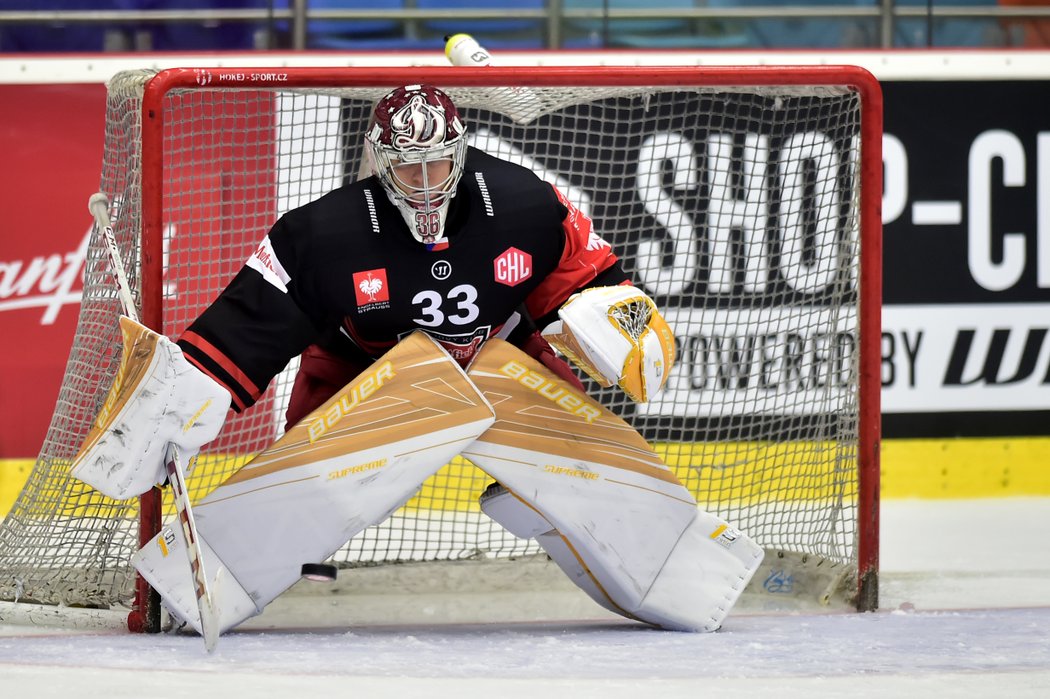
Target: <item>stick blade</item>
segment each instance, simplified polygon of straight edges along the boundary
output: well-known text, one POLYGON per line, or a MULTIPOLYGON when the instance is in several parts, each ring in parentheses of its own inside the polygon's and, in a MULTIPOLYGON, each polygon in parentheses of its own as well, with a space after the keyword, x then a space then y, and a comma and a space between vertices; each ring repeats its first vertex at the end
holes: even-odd
POLYGON ((220 635, 220 614, 215 603, 215 599, 210 590, 217 589, 221 583, 221 579, 224 570, 220 568, 216 573, 209 590, 206 591, 204 596, 198 600, 198 607, 200 614, 201 626, 206 652, 211 653, 215 651, 220 635))
POLYGON ((221 570, 217 572, 216 577, 210 584, 204 566, 203 555, 189 498, 179 447, 173 443, 168 443, 165 455, 165 465, 171 489, 186 543, 186 553, 195 588, 200 621, 201 632, 204 639, 206 651, 211 653, 217 644, 220 633, 220 617, 211 591, 220 581, 221 570))

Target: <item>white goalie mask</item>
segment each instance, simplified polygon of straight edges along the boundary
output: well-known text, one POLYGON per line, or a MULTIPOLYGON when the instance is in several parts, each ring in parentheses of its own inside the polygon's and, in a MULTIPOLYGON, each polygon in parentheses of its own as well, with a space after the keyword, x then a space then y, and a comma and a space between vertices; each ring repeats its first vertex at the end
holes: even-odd
POLYGON ((410 85, 395 89, 377 102, 365 139, 373 170, 393 203, 398 207, 415 239, 424 244, 433 244, 444 240, 444 227, 449 205, 463 172, 466 153, 466 130, 452 101, 443 91, 428 85, 410 85))

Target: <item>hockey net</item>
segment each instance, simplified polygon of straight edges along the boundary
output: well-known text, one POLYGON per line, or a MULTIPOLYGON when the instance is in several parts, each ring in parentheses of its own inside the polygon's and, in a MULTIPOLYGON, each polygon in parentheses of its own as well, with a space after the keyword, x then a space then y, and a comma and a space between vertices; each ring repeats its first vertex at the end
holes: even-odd
MULTIPOLYGON (((176 70, 120 73, 109 82, 102 189, 110 198, 114 228, 145 323, 175 338, 219 292, 280 214, 361 176, 362 135, 375 100, 395 85, 427 81, 447 89, 462 110, 474 146, 535 169, 587 212, 635 281, 654 297, 677 336, 679 360, 663 393, 646 405, 633 405, 620 392, 590 386, 593 394, 633 425, 656 447, 705 508, 744 530, 771 553, 752 585, 770 594, 791 593, 807 573, 786 568, 789 559, 836 571, 833 583, 861 610, 876 606, 879 409, 878 353, 880 298, 881 99, 877 84, 865 71, 848 67, 660 68, 588 68, 176 70)), ((0 529, 0 599, 55 605, 134 609, 141 627, 145 592, 129 563, 131 555, 174 511, 157 490, 132 502, 113 502, 70 478, 69 466, 111 382, 119 357, 118 300, 102 242, 93 236, 87 255, 81 314, 53 420, 28 483, 0 529)), ((482 515, 476 501, 489 479, 466 462, 445 466, 391 519, 362 533, 334 556, 341 566, 526 556, 540 549, 510 535, 482 515)), ((253 408, 230 418, 219 438, 202 453, 188 484, 198 500, 280 434, 294 361, 253 408)))

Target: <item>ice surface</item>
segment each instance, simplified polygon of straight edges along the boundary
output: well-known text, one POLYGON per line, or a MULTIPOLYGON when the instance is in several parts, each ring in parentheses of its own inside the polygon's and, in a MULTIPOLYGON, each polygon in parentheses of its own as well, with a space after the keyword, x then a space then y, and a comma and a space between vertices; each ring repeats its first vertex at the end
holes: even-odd
POLYGON ((1050 697, 1050 498, 979 501, 892 501, 883 503, 881 610, 875 613, 777 614, 737 611, 714 635, 662 632, 610 616, 576 591, 450 595, 385 595, 354 609, 322 596, 274 607, 241 630, 224 635, 215 654, 207 655, 199 636, 180 634, 83 633, 19 626, 0 626, 0 697, 263 697, 310 697, 312 692, 351 697, 527 697, 531 699, 641 697, 898 697, 1050 697))

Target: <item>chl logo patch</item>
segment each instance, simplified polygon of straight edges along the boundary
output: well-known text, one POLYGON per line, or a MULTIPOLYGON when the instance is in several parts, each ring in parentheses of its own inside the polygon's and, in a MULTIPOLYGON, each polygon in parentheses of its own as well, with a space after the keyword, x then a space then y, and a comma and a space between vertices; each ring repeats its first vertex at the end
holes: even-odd
POLYGON ((381 305, 385 306, 389 304, 389 294, 385 267, 377 269, 353 273, 353 283, 355 288, 356 300, 359 309, 366 306, 371 307, 381 305))
POLYGON ((511 246, 494 260, 494 277, 496 282, 509 286, 514 286, 532 277, 532 258, 530 254, 511 246))

